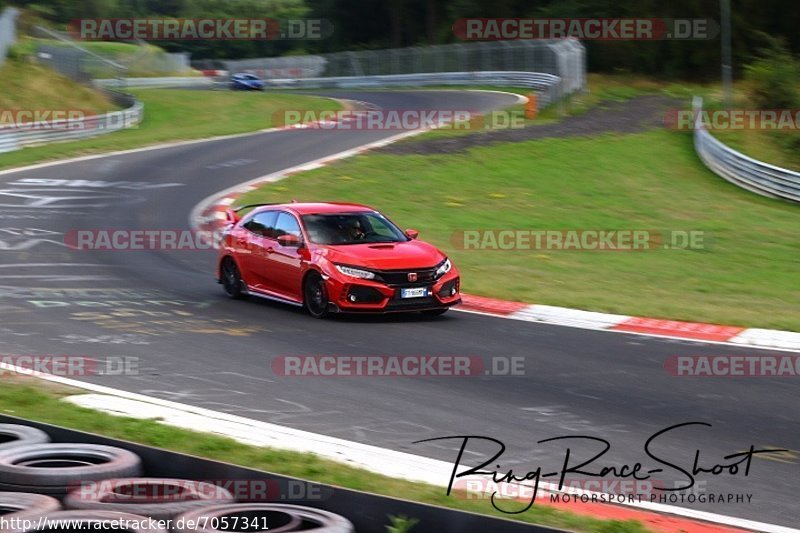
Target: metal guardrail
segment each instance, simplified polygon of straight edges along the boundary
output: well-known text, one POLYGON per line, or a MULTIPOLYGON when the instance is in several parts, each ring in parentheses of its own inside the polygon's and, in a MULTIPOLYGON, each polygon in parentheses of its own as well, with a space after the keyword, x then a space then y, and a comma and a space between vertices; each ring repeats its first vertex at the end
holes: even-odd
POLYGON ((154 77, 97 79, 93 80, 94 85, 105 88, 121 90, 125 88, 178 88, 182 87, 191 88, 212 88, 216 83, 214 78, 197 76, 198 77, 154 77))
POLYGON ((539 107, 544 107, 559 99, 564 94, 561 77, 552 74, 508 71, 483 71, 481 72, 460 72, 428 73, 348 77, 304 78, 289 80, 270 80, 272 84, 301 88, 354 88, 387 87, 407 87, 449 85, 490 85, 527 88, 533 89, 539 93, 538 102, 539 107))
MULTIPOLYGON (((511 71, 483 71, 481 72, 454 72, 364 76, 272 79, 267 81, 267 88, 283 88, 313 89, 342 88, 415 87, 445 85, 489 85, 524 88, 529 88, 539 93, 538 102, 539 107, 544 107, 556 101, 566 94, 561 78, 553 74, 511 71)), ((93 81, 99 86, 120 88, 120 84, 129 87, 165 87, 218 88, 227 84, 227 78, 222 81, 218 78, 203 77, 190 78, 173 77, 171 78, 128 78, 123 80, 107 79, 93 81)), ((574 90, 582 88, 577 86, 574 90)))
POLYGON ((119 111, 115 111, 99 115, 54 121, 43 124, 33 124, 29 127, 0 128, 0 153, 21 149, 26 146, 39 145, 59 141, 75 140, 104 134, 129 128, 141 122, 144 115, 144 107, 142 103, 130 95, 109 91, 109 95, 116 104, 127 107, 119 111))
POLYGON ((711 135, 702 123, 702 98, 696 96, 693 100, 693 110, 695 119, 694 136, 694 143, 697 154, 707 167, 715 173, 730 182, 749 191, 765 196, 800 202, 800 173, 758 161, 732 149, 711 135))

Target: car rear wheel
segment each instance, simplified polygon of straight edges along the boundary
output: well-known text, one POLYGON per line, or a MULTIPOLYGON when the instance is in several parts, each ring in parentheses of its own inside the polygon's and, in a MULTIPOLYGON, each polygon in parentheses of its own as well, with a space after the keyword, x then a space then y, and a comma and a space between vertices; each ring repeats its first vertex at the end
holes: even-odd
POLYGON ((233 299, 241 299, 245 294, 243 290, 244 284, 237 266, 233 260, 229 257, 224 259, 221 270, 223 289, 228 296, 233 299))
POLYGON ((324 318, 329 315, 328 300, 328 295, 324 280, 318 273, 310 273, 306 279, 304 285, 304 303, 307 310, 314 318, 324 318))

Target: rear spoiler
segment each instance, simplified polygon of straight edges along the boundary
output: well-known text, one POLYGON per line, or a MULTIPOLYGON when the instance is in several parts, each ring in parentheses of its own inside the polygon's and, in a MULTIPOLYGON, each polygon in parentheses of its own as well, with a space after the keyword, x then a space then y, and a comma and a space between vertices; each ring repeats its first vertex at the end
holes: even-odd
POLYGON ((231 224, 236 224, 241 218, 239 212, 246 209, 272 205, 280 205, 276 203, 259 203, 257 204, 249 204, 241 206, 234 208, 227 208, 225 212, 227 222, 231 224))

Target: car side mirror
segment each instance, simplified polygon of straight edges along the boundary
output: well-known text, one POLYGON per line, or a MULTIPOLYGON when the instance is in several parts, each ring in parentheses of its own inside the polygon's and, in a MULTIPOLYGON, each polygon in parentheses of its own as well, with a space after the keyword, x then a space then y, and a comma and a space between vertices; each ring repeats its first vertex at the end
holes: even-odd
POLYGON ((407 229, 405 233, 409 238, 413 240, 418 238, 420 232, 414 229, 407 229))
POLYGON ((294 247, 298 248, 302 246, 302 242, 298 236, 291 234, 285 234, 278 237, 277 240, 280 245, 286 247, 294 247))

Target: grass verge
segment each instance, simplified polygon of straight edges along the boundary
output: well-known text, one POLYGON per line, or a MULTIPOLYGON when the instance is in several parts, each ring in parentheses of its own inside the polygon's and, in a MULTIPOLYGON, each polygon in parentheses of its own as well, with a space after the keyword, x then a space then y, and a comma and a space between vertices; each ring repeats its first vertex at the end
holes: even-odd
POLYGON ((141 147, 171 141, 194 139, 255 131, 273 126, 273 113, 283 109, 305 109, 316 112, 341 109, 341 104, 334 100, 303 95, 274 93, 255 93, 191 90, 155 89, 139 89, 132 92, 145 104, 145 119, 138 127, 85 140, 53 144, 21 150, 0 155, 0 168, 16 166, 61 158, 141 147))
POLYGON ((657 130, 640 134, 540 140, 492 145, 452 155, 397 155, 370 153, 292 177, 242 196, 240 203, 298 200, 333 200, 365 203, 382 210, 402 226, 421 230, 423 238, 444 249, 461 269, 464 292, 514 300, 624 314, 800 331, 800 287, 797 283, 800 248, 796 235, 800 213, 797 206, 760 197, 731 185, 704 168, 694 152, 691 133, 657 130), (508 251, 459 249, 452 237, 460 230, 534 230, 553 229, 703 231, 706 237, 706 249, 694 250, 656 249, 638 252, 531 250, 508 251))
POLYGON ((23 109, 38 109, 81 110, 103 112, 115 109, 114 104, 101 93, 71 80, 46 67, 33 64, 22 64, 15 61, 7 61, 0 70, 0 110, 23 109))
MULTIPOLYGON (((393 479, 319 458, 313 455, 245 445, 230 439, 170 427, 154 421, 117 417, 68 404, 60 400, 74 391, 58 387, 41 387, 41 383, 30 378, 12 378, 2 377, 0 391, 0 412, 20 417, 162 448, 193 455, 327 484, 462 510, 507 518, 512 518, 493 509, 487 500, 473 501, 446 496, 443 488, 393 479)), ((535 505, 531 510, 512 519, 589 533, 646 533, 647 529, 639 522, 599 520, 535 505)))

